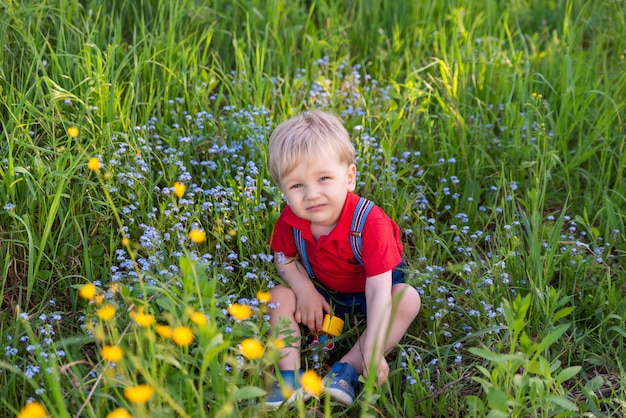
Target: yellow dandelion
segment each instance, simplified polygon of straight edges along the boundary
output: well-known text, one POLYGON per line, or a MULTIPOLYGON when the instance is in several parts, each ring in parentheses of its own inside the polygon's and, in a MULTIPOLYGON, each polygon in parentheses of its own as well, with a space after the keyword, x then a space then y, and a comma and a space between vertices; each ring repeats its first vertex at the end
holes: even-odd
POLYGON ((206 315, 200 312, 192 312, 190 316, 190 320, 197 325, 201 326, 206 325, 208 321, 206 315))
POLYGON ((107 346, 102 346, 101 353, 102 357, 107 361, 116 363, 120 361, 123 357, 123 351, 121 347, 115 346, 107 346))
POLYGON ((155 329, 159 336, 163 338, 171 338, 173 333, 172 327, 165 325, 158 324, 160 325, 156 325, 155 329))
POLYGON ((49 417, 45 408, 40 402, 34 401, 35 402, 30 402, 25 405, 17 416, 17 418, 42 418, 49 417))
POLYGON ((101 320, 106 321, 110 320, 111 319, 115 316, 116 310, 114 306, 110 304, 108 304, 97 310, 97 315, 101 320))
POLYGON ((123 408, 116 408, 116 409, 110 412, 106 415, 106 418, 132 418, 131 414, 125 409, 123 408))
POLYGON ((97 157, 93 157, 89 159, 88 164, 88 168, 93 171, 97 171, 101 168, 101 164, 100 161, 97 157))
POLYGON ((180 346, 183 347, 189 346, 194 340, 194 335, 191 329, 185 326, 178 326, 173 329, 172 334, 172 338, 175 343, 180 346))
POLYGON ((92 283, 86 283, 80 288, 79 292, 79 296, 82 298, 87 300, 91 300, 95 297, 96 293, 96 288, 94 284, 92 283))
POLYGON ((286 345, 285 341, 282 339, 276 339, 273 343, 274 347, 279 350, 283 349, 286 345))
POLYGON ((195 243, 199 243, 197 244, 204 242, 206 239, 206 234, 204 231, 196 229, 192 229, 189 233, 189 238, 195 243))
POLYGON ((247 338, 242 341, 239 348, 240 348, 241 352, 244 356, 250 360, 258 359, 262 357, 264 353, 264 345, 259 341, 255 339, 251 338, 247 338))
POLYGON ((69 136, 72 138, 76 138, 79 134, 79 130, 77 127, 73 126, 67 129, 67 131, 68 136, 69 136))
POLYGON ((147 403, 154 393, 154 389, 150 386, 145 384, 140 384, 140 385, 124 389, 124 395, 130 402, 137 403, 147 403))
POLYGON ((259 302, 267 304, 268 303, 271 301, 271 293, 269 292, 264 291, 260 291, 256 293, 256 297, 259 302))
POLYGON ((130 315, 133 320, 139 325, 143 327, 148 327, 152 325, 155 321, 155 318, 151 315, 147 314, 143 312, 138 312, 132 311, 130 315))
POLYGON ((321 395, 324 387, 323 381, 316 371, 312 370, 307 370, 302 374, 301 381, 302 388, 305 392, 315 396, 321 395))
POLYGON ((173 191, 175 195, 179 198, 182 198, 186 190, 186 185, 178 182, 175 182, 173 187, 173 191))
POLYGON ((127 237, 123 237, 121 240, 121 244, 124 246, 128 246, 130 243, 130 239, 127 237))
POLYGON ((243 321, 249 319, 252 315, 252 309, 246 304, 240 304, 236 303, 229 305, 228 310, 229 314, 234 318, 239 321, 243 321))

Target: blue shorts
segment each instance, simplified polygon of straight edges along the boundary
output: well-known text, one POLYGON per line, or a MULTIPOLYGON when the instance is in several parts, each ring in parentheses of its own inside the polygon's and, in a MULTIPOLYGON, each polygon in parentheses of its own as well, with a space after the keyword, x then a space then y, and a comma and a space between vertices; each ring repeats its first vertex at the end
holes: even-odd
MULTIPOLYGON (((323 286, 319 282, 314 281, 315 286, 319 293, 328 301, 331 306, 331 313, 336 316, 343 317, 346 315, 352 316, 357 315, 366 315, 366 301, 365 292, 346 293, 330 290, 323 286)), ((392 272, 392 286, 397 284, 404 283, 404 270, 403 272, 404 263, 400 263, 392 272)))

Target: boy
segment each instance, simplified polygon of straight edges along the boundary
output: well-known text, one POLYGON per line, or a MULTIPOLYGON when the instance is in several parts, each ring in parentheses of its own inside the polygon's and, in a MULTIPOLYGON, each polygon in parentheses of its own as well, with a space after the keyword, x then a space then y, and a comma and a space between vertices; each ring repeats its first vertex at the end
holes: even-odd
MULTIPOLYGON (((336 116, 324 112, 314 111, 304 113, 279 125, 270 137, 268 160, 270 175, 284 195, 288 204, 279 217, 269 242, 274 253, 277 270, 287 286, 278 285, 271 290, 274 307, 270 312, 270 326, 275 329, 280 319, 287 319, 293 336, 301 337, 299 323, 307 326, 310 331, 320 331, 325 312, 341 317, 347 314, 365 314, 367 327, 352 349, 333 365, 325 381, 325 392, 333 400, 349 406, 355 399, 359 374, 376 374, 379 385, 385 383, 390 369, 384 355, 397 344, 419 312, 421 299, 415 288, 404 283, 401 270, 403 253, 399 227, 376 205, 367 213, 361 234, 350 227, 359 198, 354 192, 356 184, 355 150, 348 133, 336 116), (350 243, 351 231, 353 236, 360 236, 362 258, 358 260, 350 243), (298 243, 294 230, 302 235, 298 243)), ((300 358, 300 338, 297 344, 283 348, 278 365, 283 382, 290 390, 299 388, 300 358)), ((266 404, 274 406, 293 401, 300 391, 295 391, 286 399, 278 382, 266 399, 266 404)))

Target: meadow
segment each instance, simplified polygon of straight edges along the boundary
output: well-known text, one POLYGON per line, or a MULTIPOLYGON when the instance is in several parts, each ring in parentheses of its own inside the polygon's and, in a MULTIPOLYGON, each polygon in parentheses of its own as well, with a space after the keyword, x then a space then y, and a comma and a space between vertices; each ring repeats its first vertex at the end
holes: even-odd
MULTIPOLYGON (((0 1, 0 417, 255 417, 259 416, 440 417, 606 417, 626 414, 626 273, 624 269, 626 186, 626 2, 618 0, 396 1, 266 0, 0 1), (285 202, 266 169, 267 141, 278 123, 306 109, 325 109, 340 115, 357 148, 358 193, 378 203, 400 226, 405 244, 406 278, 422 294, 422 310, 400 345, 388 357, 392 372, 385 386, 362 378, 361 394, 349 409, 320 396, 271 412, 262 401, 282 343, 268 328, 268 292, 278 281, 267 239, 285 202)), ((321 376, 364 327, 351 322, 330 352, 311 345, 303 351, 303 364, 321 376)))

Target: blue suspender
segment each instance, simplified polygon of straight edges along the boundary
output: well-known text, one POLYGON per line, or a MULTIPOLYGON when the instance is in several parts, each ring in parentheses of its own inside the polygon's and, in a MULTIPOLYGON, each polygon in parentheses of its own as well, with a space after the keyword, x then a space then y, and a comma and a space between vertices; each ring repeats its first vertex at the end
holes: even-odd
MULTIPOLYGON (((354 255, 358 262, 363 266, 362 255, 362 231, 367 217, 374 203, 365 198, 361 197, 354 211, 350 231, 350 244, 354 255)), ((301 261, 311 278, 315 278, 306 253, 306 248, 305 241, 302 237, 302 232, 294 227, 294 238, 297 251, 300 255, 301 261)))
POLYGON ((293 228, 295 242, 298 254, 300 254, 301 261, 307 271, 310 278, 314 278, 315 277, 313 273, 312 269, 307 257, 305 240, 302 237, 302 233, 300 229, 293 228))
POLYGON ((374 203, 366 199, 361 197, 354 212, 350 230, 350 244, 354 255, 358 262, 363 266, 362 255, 362 231, 369 212, 374 205, 374 203))

